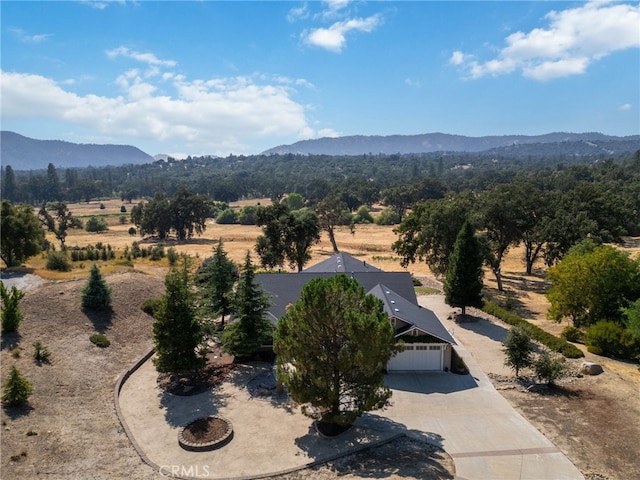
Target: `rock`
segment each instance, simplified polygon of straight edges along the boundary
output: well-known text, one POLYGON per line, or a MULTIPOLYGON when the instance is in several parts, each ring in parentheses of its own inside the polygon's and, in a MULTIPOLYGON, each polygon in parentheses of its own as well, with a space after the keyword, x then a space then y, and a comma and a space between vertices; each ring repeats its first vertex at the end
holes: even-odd
POLYGON ((602 373, 603 373, 603 369, 601 365, 597 363, 593 362, 583 362, 581 365, 581 373, 585 374, 586 375, 598 375, 602 373))

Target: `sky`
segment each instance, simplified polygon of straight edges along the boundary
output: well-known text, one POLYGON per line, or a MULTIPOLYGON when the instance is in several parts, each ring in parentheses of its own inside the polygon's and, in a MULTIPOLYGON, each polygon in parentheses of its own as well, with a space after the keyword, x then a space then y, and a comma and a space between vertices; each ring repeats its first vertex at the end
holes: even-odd
POLYGON ((0 88, 1 129, 40 139, 56 139, 79 143, 131 144, 150 154, 193 155, 255 154, 276 146, 314 138, 353 135, 407 135, 438 132, 471 136, 524 134, 533 135, 555 132, 597 132, 622 136, 640 134, 640 2, 419 1, 144 1, 4 1, 0 2, 1 27, 0 88))

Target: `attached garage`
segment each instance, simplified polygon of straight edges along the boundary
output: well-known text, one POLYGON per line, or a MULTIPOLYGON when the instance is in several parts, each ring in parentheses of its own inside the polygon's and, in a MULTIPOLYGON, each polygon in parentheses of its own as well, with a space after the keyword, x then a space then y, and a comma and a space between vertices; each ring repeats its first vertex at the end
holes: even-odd
POLYGON ((403 345, 403 350, 391 358, 387 366, 387 371, 442 371, 444 368, 444 356, 446 349, 446 344, 433 344, 409 343, 403 345))

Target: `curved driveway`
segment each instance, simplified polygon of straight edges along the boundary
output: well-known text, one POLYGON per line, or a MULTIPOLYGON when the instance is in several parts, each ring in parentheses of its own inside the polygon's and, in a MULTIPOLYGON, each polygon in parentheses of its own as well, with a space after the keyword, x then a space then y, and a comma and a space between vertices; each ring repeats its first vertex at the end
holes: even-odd
MULTIPOLYGON (((123 386, 118 400, 122 418, 128 427, 128 432, 144 459, 159 469, 161 475, 175 474, 195 478, 245 478, 296 469, 315 462, 321 462, 377 442, 385 441, 398 434, 414 435, 440 445, 454 459, 457 479, 464 480, 539 480, 584 479, 576 467, 546 438, 517 413, 494 388, 473 357, 463 346, 456 347, 470 369, 470 375, 459 376, 451 373, 401 374, 387 375, 386 382, 393 391, 392 404, 388 409, 363 416, 348 434, 332 440, 320 438, 310 427, 310 420, 286 405, 251 399, 243 385, 256 373, 256 367, 240 367, 230 380, 216 390, 191 397, 175 397, 161 392, 156 386, 156 372, 149 360, 130 376, 123 386), (197 417, 216 413, 226 416, 234 425, 234 439, 222 449, 206 453, 187 452, 177 444, 177 430, 197 417)), ((428 304, 442 319, 445 307, 428 304)))

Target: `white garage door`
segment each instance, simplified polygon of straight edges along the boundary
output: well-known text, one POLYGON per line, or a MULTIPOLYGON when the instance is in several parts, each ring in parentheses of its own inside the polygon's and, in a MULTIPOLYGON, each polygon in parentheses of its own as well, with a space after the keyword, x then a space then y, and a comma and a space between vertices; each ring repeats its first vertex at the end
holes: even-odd
POLYGON ((416 344, 405 344, 403 351, 392 357, 387 366, 387 371, 437 371, 442 370, 442 345, 416 344))

